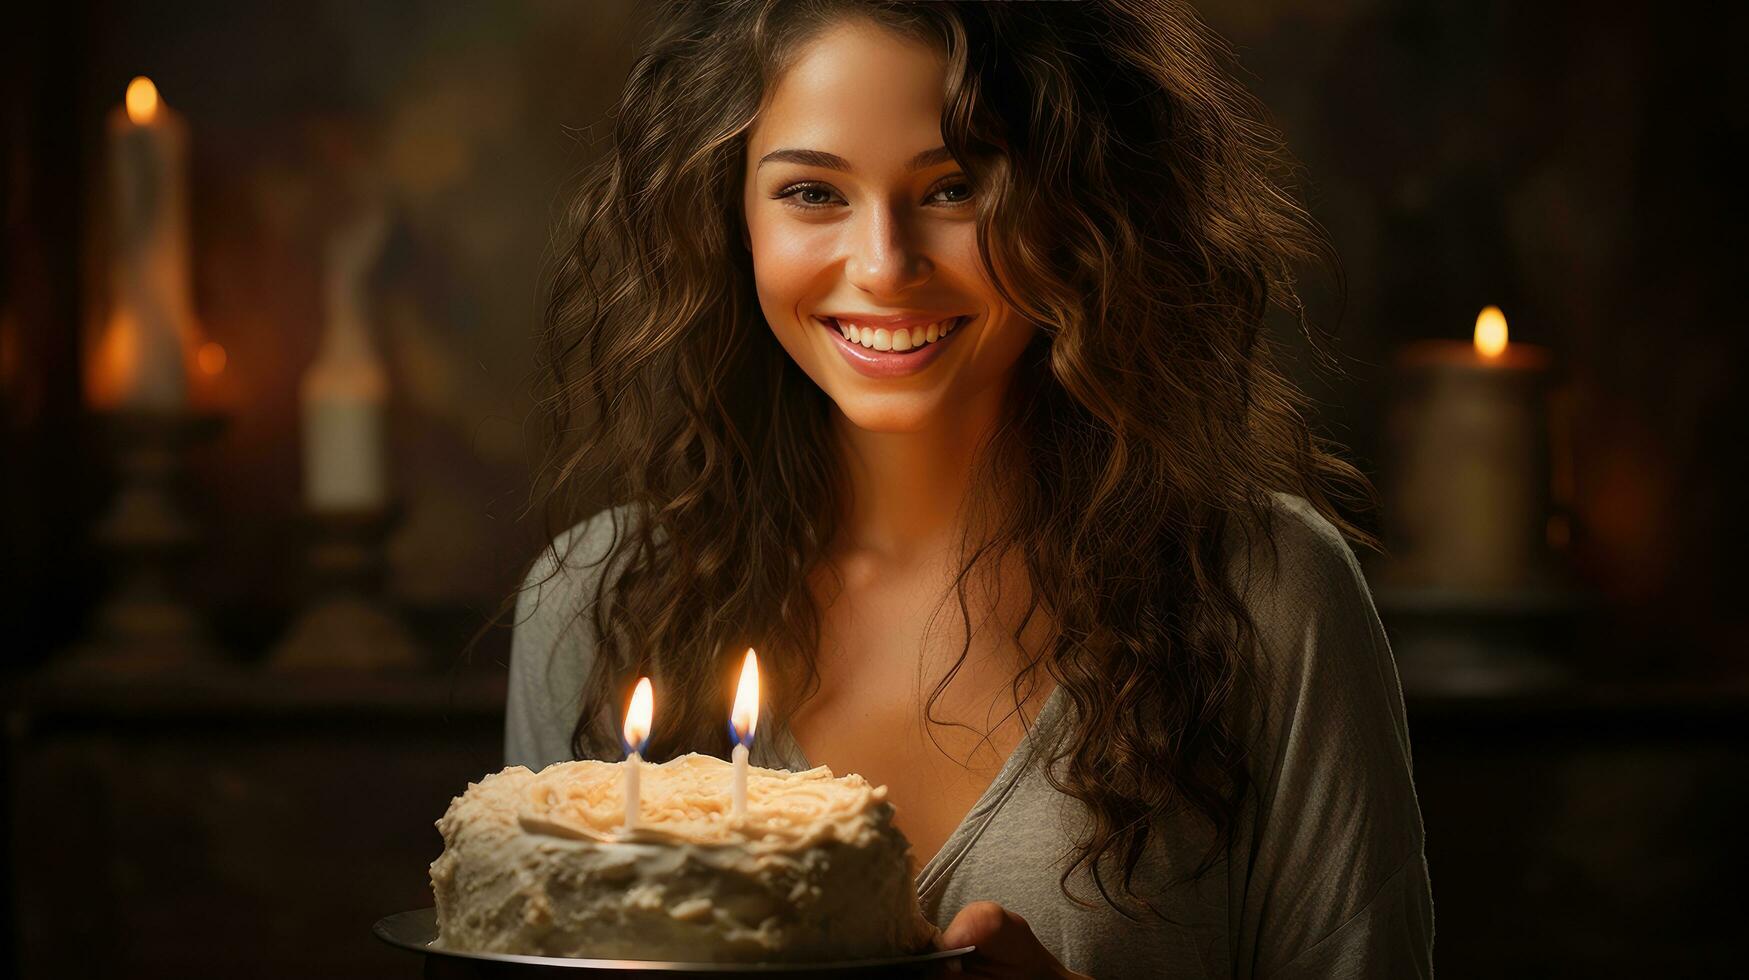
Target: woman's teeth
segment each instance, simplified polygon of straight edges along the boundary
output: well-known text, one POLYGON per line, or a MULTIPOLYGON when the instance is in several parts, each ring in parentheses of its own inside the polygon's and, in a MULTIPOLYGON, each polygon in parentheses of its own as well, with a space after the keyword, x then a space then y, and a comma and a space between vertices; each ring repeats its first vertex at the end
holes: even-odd
POLYGON ((902 352, 922 347, 948 335, 959 321, 958 316, 924 326, 897 329, 862 327, 842 321, 834 321, 843 337, 849 341, 874 350, 902 352))

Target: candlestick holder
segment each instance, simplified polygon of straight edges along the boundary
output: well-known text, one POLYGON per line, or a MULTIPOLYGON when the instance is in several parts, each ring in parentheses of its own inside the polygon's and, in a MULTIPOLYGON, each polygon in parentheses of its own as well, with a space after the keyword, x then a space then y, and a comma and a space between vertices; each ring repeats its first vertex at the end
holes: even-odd
POLYGON ((103 411, 96 416, 104 442, 113 459, 118 484, 111 506, 96 526, 92 537, 116 575, 112 586, 92 616, 90 633, 63 669, 123 673, 153 672, 213 663, 219 658, 201 614, 181 598, 175 581, 198 541, 197 529, 178 503, 178 488, 188 450, 215 437, 225 422, 218 414, 191 410, 121 410, 103 411))
POLYGON ((312 512, 307 517, 312 536, 307 559, 313 598, 269 657, 268 666, 274 670, 403 670, 419 668, 424 660, 414 639, 382 595, 385 565, 384 544, 399 515, 393 507, 369 510, 312 512))

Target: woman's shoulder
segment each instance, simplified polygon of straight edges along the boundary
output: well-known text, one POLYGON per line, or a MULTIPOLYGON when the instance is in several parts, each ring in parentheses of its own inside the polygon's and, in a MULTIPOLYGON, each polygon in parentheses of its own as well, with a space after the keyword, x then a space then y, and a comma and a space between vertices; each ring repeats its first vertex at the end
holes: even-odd
POLYGON ((632 509, 630 505, 621 504, 604 508, 554 536, 532 563, 524 579, 518 598, 517 629, 532 620, 550 620, 556 617, 568 618, 583 604, 592 599, 597 584, 607 571, 607 561, 619 541, 631 532, 632 509))
POLYGON ((1264 528, 1255 520, 1240 521, 1231 531, 1227 570, 1230 584, 1244 604, 1257 633, 1255 668, 1275 701, 1294 701, 1311 693, 1341 699, 1368 697, 1397 706, 1402 697, 1388 643, 1361 566, 1342 532, 1302 496, 1277 492, 1263 513, 1264 528))
POLYGON ((623 505, 604 509, 555 536, 532 563, 517 599, 513 627, 506 726, 506 762, 537 770, 553 762, 571 758, 569 735, 581 705, 581 693, 595 658, 595 642, 585 612, 594 601, 617 542, 630 532, 631 509, 623 505))
POLYGON ((1412 754, 1399 675, 1360 564, 1339 528, 1302 497, 1277 493, 1267 509, 1268 528, 1244 527, 1235 535, 1233 579, 1257 627, 1256 657, 1250 664, 1259 698, 1246 700, 1244 721, 1257 813, 1246 876, 1270 885, 1244 914, 1256 936, 1260 969, 1285 975, 1326 975, 1337 960, 1365 946, 1376 956, 1406 963, 1423 959, 1431 937, 1431 903, 1421 851, 1424 833, 1412 776, 1412 754), (1268 917, 1261 904, 1278 895, 1299 896, 1293 916, 1268 917), (1331 891, 1329 882, 1341 880, 1346 887, 1331 891))
POLYGON ((1351 626, 1367 626, 1376 613, 1361 566, 1342 531, 1302 496, 1275 491, 1257 516, 1248 515, 1229 524, 1225 541, 1226 577, 1261 632, 1278 636, 1302 636, 1311 623, 1338 615, 1351 626))
POLYGON ((1261 509, 1261 520, 1248 516, 1230 523, 1226 543, 1229 576, 1241 592, 1259 597, 1281 594, 1281 590, 1362 578, 1361 568, 1344 534, 1323 514, 1302 496, 1278 491, 1269 495, 1267 506, 1261 509))
POLYGON ((586 610, 596 601, 599 584, 608 573, 610 561, 623 563, 625 557, 613 558, 617 544, 631 533, 632 510, 627 504, 605 508, 556 535, 533 561, 518 593, 513 624, 512 657, 513 674, 547 675, 556 665, 579 671, 594 648, 594 637, 588 632, 586 610))

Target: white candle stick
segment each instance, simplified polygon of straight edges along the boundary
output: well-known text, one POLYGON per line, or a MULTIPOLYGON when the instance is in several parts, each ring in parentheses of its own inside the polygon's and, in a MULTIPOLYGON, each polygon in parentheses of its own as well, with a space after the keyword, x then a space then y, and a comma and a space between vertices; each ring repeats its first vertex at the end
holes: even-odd
POLYGON ((759 683, 756 653, 750 647, 745 656, 730 721, 731 734, 736 742, 731 754, 732 768, 731 801, 732 820, 737 823, 745 820, 748 771, 749 747, 757 721, 759 697, 759 683))
POLYGON ((732 751, 733 772, 732 785, 732 815, 734 820, 738 822, 745 819, 749 748, 744 744, 736 744, 732 751))
POLYGON ((653 691, 649 677, 641 677, 636 686, 627 712, 623 733, 628 753, 623 763, 624 831, 629 833, 637 828, 640 797, 641 752, 646 745, 653 721, 653 691))
POLYGON ((624 764, 624 826, 627 831, 637 828, 640 801, 640 783, 641 757, 635 749, 626 758, 624 764))

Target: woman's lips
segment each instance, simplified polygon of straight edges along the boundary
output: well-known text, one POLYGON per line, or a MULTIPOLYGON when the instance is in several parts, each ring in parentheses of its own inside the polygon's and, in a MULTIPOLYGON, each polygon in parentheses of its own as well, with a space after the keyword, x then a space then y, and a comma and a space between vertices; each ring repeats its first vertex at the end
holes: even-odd
POLYGON ((874 350, 873 346, 864 346, 844 337, 837 320, 830 317, 815 317, 820 326, 831 337, 831 341, 850 368, 868 378, 900 378, 917 373, 941 356, 941 350, 971 322, 971 317, 954 317, 951 331, 924 345, 905 350, 874 350))
POLYGON ((850 367, 868 378, 889 378, 906 376, 920 372, 936 359, 947 345, 964 332, 972 319, 969 315, 955 318, 952 332, 920 347, 905 351, 882 351, 864 347, 845 338, 835 320, 816 316, 816 321, 828 332, 830 339, 850 367))

